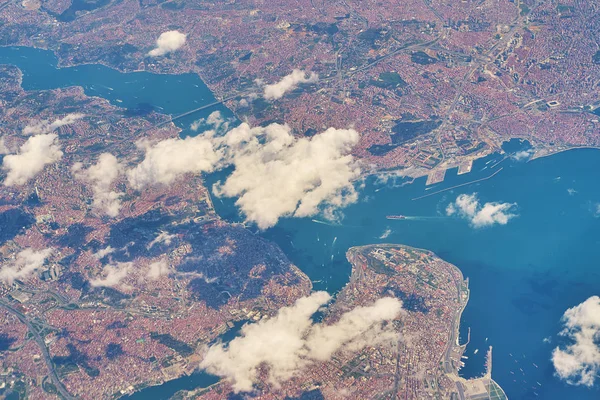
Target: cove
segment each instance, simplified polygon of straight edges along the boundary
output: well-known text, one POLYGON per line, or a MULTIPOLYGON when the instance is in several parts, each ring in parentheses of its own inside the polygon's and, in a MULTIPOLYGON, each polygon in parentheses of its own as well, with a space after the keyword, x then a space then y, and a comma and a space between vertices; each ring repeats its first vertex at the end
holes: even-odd
MULTIPOLYGON (((598 264, 600 257, 600 220, 595 214, 596 204, 600 202, 598 175, 600 168, 600 151, 582 148, 526 163, 508 159, 491 169, 504 155, 494 154, 475 162, 472 173, 459 176, 449 170, 445 181, 428 190, 424 178, 402 187, 403 179, 381 183, 374 177, 367 177, 359 202, 343 210, 344 217, 335 225, 316 217, 301 219, 283 218, 275 228, 257 233, 279 244, 289 258, 313 280, 315 289, 335 293, 347 283, 350 268, 344 254, 350 246, 377 243, 400 243, 431 250, 458 267, 470 280, 471 298, 461 321, 461 340, 465 342, 467 329, 471 327, 471 341, 467 349, 468 361, 461 373, 468 378, 483 372, 483 358, 488 345, 493 345, 493 376, 511 399, 596 399, 600 397, 599 389, 569 386, 556 378, 550 359, 552 350, 560 343, 561 317, 565 310, 600 292, 598 264), (474 229, 463 219, 446 217, 444 208, 460 194, 477 192, 481 202, 516 202, 518 216, 504 226, 474 229), (499 168, 504 168, 491 179, 416 200, 411 199, 445 188, 486 177, 499 168), (411 217, 405 220, 386 220, 385 215, 402 214, 411 217)), ((26 90, 52 89, 76 85, 84 87, 86 94, 105 98, 119 107, 134 108, 141 104, 148 104, 167 114, 176 115, 214 101, 214 97, 196 75, 156 75, 143 72, 121 73, 103 66, 91 65, 56 69, 56 59, 51 52, 26 48, 0 48, 0 63, 16 65, 24 71, 23 86, 26 90)), ((214 198, 217 213, 231 221, 241 221, 234 199, 214 198)), ((221 106, 176 121, 184 129, 193 120, 207 115, 216 108, 231 116, 228 110, 221 106)), ((162 399, 167 384, 144 389, 146 399, 162 399)), ((226 177, 227 170, 206 177, 207 187, 226 177)), ((171 381, 168 391, 190 388, 184 380, 171 381)), ((211 384, 198 379, 195 387, 211 384)))

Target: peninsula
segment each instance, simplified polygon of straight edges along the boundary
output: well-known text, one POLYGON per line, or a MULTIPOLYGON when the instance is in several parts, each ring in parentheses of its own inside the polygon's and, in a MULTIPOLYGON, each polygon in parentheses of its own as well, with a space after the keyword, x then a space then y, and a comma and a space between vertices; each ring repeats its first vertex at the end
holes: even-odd
MULTIPOLYGON (((339 351, 329 360, 309 365, 278 387, 265 382, 254 384, 261 399, 291 398, 298 399, 333 399, 344 393, 352 398, 371 399, 459 399, 464 400, 507 399, 505 393, 491 377, 491 347, 488 352, 487 372, 477 379, 463 379, 459 374, 466 345, 458 344, 460 318, 469 298, 468 282, 457 267, 441 259, 431 252, 401 245, 383 244, 349 248, 346 256, 352 265, 352 274, 349 282, 328 308, 323 319, 323 325, 329 326, 339 321, 347 310, 371 304, 384 297, 393 297, 402 301, 402 312, 381 331, 394 334, 392 340, 383 341, 375 340, 372 344, 357 351, 339 351)), ((223 399, 233 395, 233 387, 224 380, 210 388, 179 394, 182 398, 197 399, 223 399)), ((271 367, 264 364, 265 371, 271 367)))

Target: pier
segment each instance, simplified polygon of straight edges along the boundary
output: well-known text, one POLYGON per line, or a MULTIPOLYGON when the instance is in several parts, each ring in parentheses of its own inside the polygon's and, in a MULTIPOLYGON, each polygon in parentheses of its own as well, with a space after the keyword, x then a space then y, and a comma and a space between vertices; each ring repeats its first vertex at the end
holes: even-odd
POLYGON ((502 167, 489 176, 468 182, 456 185, 446 188, 411 199, 414 200, 412 201, 417 200, 431 196, 454 189, 472 184, 490 179, 500 172, 501 170, 502 172, 503 167, 502 167))

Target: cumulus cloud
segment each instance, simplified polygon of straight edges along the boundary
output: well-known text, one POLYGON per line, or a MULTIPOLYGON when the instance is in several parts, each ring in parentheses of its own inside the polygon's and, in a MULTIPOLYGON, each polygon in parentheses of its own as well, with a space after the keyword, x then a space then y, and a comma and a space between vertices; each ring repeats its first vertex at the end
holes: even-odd
POLYGON ((141 143, 145 150, 145 159, 138 165, 126 173, 130 184, 138 190, 153 184, 169 184, 186 173, 192 173, 211 172, 219 161, 219 155, 215 152, 211 139, 214 132, 208 131, 203 136, 189 137, 184 139, 176 138, 167 139, 152 145, 141 143))
POLYGON ((211 172, 216 169, 233 166, 235 171, 224 181, 214 186, 213 190, 218 196, 239 197, 236 204, 246 216, 247 220, 256 223, 262 230, 275 225, 282 216, 307 217, 323 211, 328 217, 333 218, 336 210, 356 201, 358 195, 352 183, 360 174, 360 169, 350 153, 353 146, 358 142, 359 136, 355 130, 330 128, 323 132, 310 138, 295 138, 287 125, 272 124, 265 127, 252 127, 245 123, 218 137, 212 129, 197 137, 168 139, 153 145, 146 145, 145 159, 136 167, 128 171, 128 178, 133 187, 139 189, 152 184, 168 184, 187 173, 211 172))
POLYGON ((210 126, 214 129, 218 131, 219 130, 227 130, 229 126, 229 122, 225 120, 219 110, 213 112, 206 118, 202 118, 195 121, 190 125, 190 129, 195 132, 202 126, 210 126))
POLYGON ((226 122, 220 112, 219 110, 213 112, 207 117, 206 122, 207 124, 212 125, 216 128, 222 127, 220 126, 226 122))
POLYGON ((511 212, 516 207, 516 203, 501 203, 493 202, 485 203, 482 207, 479 201, 476 192, 470 195, 466 194, 459 195, 454 203, 450 203, 446 209, 447 216, 457 215, 468 220, 473 228, 478 228, 491 226, 497 224, 503 225, 507 224, 510 219, 517 215, 511 212))
POLYGON ((192 122, 190 125, 190 129, 195 132, 205 123, 205 119, 203 118, 202 118, 192 122))
POLYGON ((162 243, 166 244, 167 246, 171 244, 173 239, 177 237, 178 236, 174 234, 170 234, 167 232, 161 232, 160 234, 147 245, 147 249, 151 249, 154 245, 162 243))
POLYGON ((186 40, 186 35, 176 30, 171 31, 163 32, 156 41, 156 48, 152 50, 148 53, 149 56, 154 57, 162 56, 168 53, 174 52, 180 48, 185 44, 186 40))
POLYGON ((107 265, 103 267, 102 277, 95 278, 90 280, 91 286, 96 287, 113 287, 118 286, 121 282, 133 269, 133 263, 129 262, 123 263, 118 263, 111 265, 107 265))
POLYGON ((383 232, 379 237, 379 239, 383 239, 382 240, 387 238, 391 235, 393 231, 388 227, 383 232))
POLYGON ((29 124, 23 129, 23 135, 36 135, 50 133, 56 129, 63 126, 72 124, 86 115, 79 113, 70 113, 61 119, 57 119, 53 122, 42 120, 29 124))
POLYGON ((343 314, 339 321, 331 325, 318 324, 314 325, 306 341, 310 357, 320 361, 327 361, 338 351, 342 350, 351 351, 357 351, 368 345, 372 346, 385 341, 394 341, 397 337, 397 333, 390 329, 385 328, 382 322, 392 320, 400 315, 402 304, 397 298, 386 297, 377 300, 373 305, 358 307, 343 314))
POLYGON ((383 322, 397 318, 401 311, 401 302, 394 298, 382 298, 370 306, 356 308, 343 314, 339 321, 330 325, 314 324, 311 317, 317 310, 331 300, 331 296, 325 292, 315 292, 309 296, 298 299, 293 306, 281 308, 276 316, 243 327, 239 336, 229 343, 227 347, 222 344, 215 344, 209 348, 200 366, 211 373, 225 378, 231 382, 236 392, 251 391, 253 385, 257 380, 257 368, 264 363, 269 367, 268 381, 275 386, 288 379, 303 368, 317 361, 328 361, 337 351, 355 351, 367 345, 374 345, 398 337, 392 330, 383 327, 383 322))
POLYGON ((160 260, 150 264, 149 267, 147 274, 147 277, 153 280, 155 280, 161 277, 162 276, 168 275, 169 271, 169 266, 166 261, 162 260, 160 260))
POLYGON ((93 200, 92 207, 97 211, 112 217, 117 217, 121 208, 121 199, 122 193, 111 190, 111 186, 123 172, 123 167, 115 156, 109 153, 104 153, 99 156, 97 163, 91 166, 87 169, 83 169, 80 163, 73 165, 73 171, 76 177, 81 180, 91 184, 93 192, 93 200))
POLYGON ((350 152, 353 146, 358 142, 359 136, 355 130, 330 128, 323 132, 310 138, 295 138, 287 125, 272 124, 266 127, 251 128, 248 124, 242 124, 227 133, 225 137, 225 159, 227 164, 233 165, 235 169, 225 182, 214 187, 215 193, 220 196, 239 197, 236 204, 243 212, 248 220, 256 223, 263 230, 276 224, 279 218, 286 216, 306 217, 317 214, 322 206, 327 217, 332 217, 334 210, 357 201, 358 195, 352 183, 361 173, 350 152))
POLYGON ((46 165, 54 163, 61 159, 63 154, 57 142, 57 135, 52 133, 50 134, 42 134, 31 137, 21 146, 18 154, 6 155, 3 160, 2 168, 7 172, 7 176, 4 182, 5 186, 23 185, 42 171, 46 165))
POLYGON ((53 251, 52 247, 41 250, 26 249, 19 252, 14 260, 7 263, 0 271, 0 281, 3 281, 8 284, 12 284, 15 279, 24 279, 42 267, 47 259, 53 251))
POLYGON ((312 83, 318 81, 318 75, 311 71, 307 76, 307 72, 296 69, 295 68, 291 73, 283 78, 279 82, 264 86, 264 98, 272 100, 281 98, 286 92, 293 90, 301 83, 312 83))
POLYGON ((566 311, 562 319, 565 328, 560 334, 568 339, 572 343, 562 348, 557 346, 553 351, 552 359, 557 375, 569 384, 578 385, 593 386, 600 373, 600 297, 592 296, 582 303, 566 311))
POLYGON ((524 161, 529 159, 535 152, 533 149, 526 149, 528 150, 524 150, 518 151, 511 155, 511 158, 517 161, 524 161))
POLYGON ((93 254, 94 257, 99 260, 110 254, 114 253, 115 249, 110 246, 107 246, 106 248, 98 250, 97 252, 93 254))

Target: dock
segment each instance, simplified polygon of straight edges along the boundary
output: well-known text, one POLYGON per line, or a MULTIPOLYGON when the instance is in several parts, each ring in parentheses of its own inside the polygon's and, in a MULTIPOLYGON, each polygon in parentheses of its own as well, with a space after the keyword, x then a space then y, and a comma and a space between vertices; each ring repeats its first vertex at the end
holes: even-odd
POLYGON ((462 175, 471 172, 473 165, 473 160, 468 160, 464 162, 460 164, 459 163, 457 175, 462 175))
POLYGON ((489 176, 475 180, 460 184, 456 185, 430 193, 417 197, 416 197, 411 200, 417 200, 438 194, 444 192, 455 189, 461 187, 470 185, 475 183, 484 181, 490 179, 496 175, 501 171, 503 170, 503 167, 502 167, 489 176))

